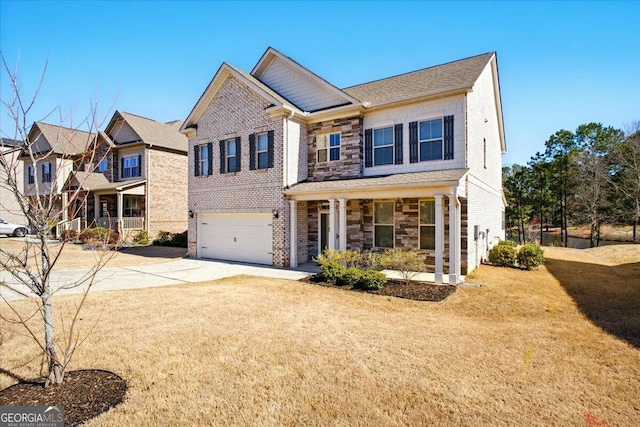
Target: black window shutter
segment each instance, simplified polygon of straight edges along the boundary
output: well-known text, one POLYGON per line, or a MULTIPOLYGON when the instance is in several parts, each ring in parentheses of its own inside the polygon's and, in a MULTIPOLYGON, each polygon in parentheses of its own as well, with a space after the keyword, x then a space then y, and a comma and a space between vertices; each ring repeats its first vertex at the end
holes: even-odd
POLYGON ((142 176, 142 156, 140 155, 138 155, 138 175, 136 176, 142 176))
POLYGON ((45 164, 42 164, 41 168, 42 170, 42 175, 41 173, 42 177, 41 180, 43 183, 46 182, 45 171, 45 164))
POLYGON ((225 143, 224 139, 219 141, 220 155, 220 172, 221 174, 225 173, 226 168, 225 167, 226 158, 225 151, 225 143))
POLYGON ((241 137, 237 136, 235 140, 236 148, 236 158, 235 156, 236 164, 236 172, 239 172, 241 169, 241 137))
POLYGON ((272 130, 268 132, 268 168, 273 168, 274 166, 274 131, 272 130))
POLYGON ((208 155, 208 175, 212 175, 213 174, 212 169, 213 171, 213 146, 212 142, 207 143, 208 155))
POLYGON ((255 170, 256 168, 256 147, 255 134, 250 134, 249 137, 250 160, 250 170, 255 170))
POLYGON ((365 130, 365 167, 372 167, 373 161, 373 148, 372 133, 372 129, 369 129, 365 130))
POLYGON ((417 163, 419 160, 419 155, 418 132, 418 122, 409 122, 409 137, 410 159, 410 163, 417 163))
POLYGON ((194 146, 194 176, 200 176, 200 172, 199 163, 200 159, 199 158, 199 151, 200 147, 201 146, 198 145, 194 146))
POLYGON ((394 137, 395 159, 395 164, 403 164, 403 124, 396 124, 394 127, 394 137))
POLYGON ((120 174, 122 178, 126 177, 123 175, 125 174, 124 169, 124 158, 122 158, 120 159, 121 169, 120 174))
POLYGON ((454 116, 444 116, 444 160, 454 159, 454 116))

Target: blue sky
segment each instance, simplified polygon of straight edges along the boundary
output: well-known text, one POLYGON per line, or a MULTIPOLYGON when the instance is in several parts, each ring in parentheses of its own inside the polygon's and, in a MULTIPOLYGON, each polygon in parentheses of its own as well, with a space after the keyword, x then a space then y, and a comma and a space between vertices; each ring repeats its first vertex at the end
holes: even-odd
MULTIPOLYGON (((29 121, 42 120, 52 109, 56 112, 45 120, 58 125, 62 114, 66 124, 77 123, 86 115, 93 100, 105 116, 117 109, 162 121, 185 118, 223 61, 249 71, 269 45, 341 88, 487 52, 497 51, 508 152, 503 158, 503 164, 525 163, 538 151, 544 150, 544 141, 559 129, 575 130, 578 125, 593 121, 621 128, 640 118, 640 1, 503 2, 319 2, 230 2, 60 1, 56 2, 1 0, 0 5, 0 50, 12 68, 19 62, 19 75, 25 95, 33 92, 48 57, 48 66, 43 86, 29 121)), ((3 136, 12 136, 12 126, 2 109, 0 119, 3 136)), ((4 101, 9 96, 6 72, 1 74, 0 93, 4 101)))

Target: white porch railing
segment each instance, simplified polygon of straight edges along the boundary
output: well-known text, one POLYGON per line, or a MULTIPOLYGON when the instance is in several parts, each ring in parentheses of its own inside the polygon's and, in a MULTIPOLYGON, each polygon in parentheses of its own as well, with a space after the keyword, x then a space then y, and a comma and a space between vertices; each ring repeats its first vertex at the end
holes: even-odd
POLYGON ((97 220, 97 226, 116 230, 117 220, 118 219, 111 217, 99 217, 97 220))
POLYGON ((73 230, 80 234, 81 228, 81 218, 76 218, 72 220, 66 220, 59 222, 56 226, 56 238, 60 238, 63 232, 69 230, 73 230))
POLYGON ((144 229, 144 217, 123 217, 122 220, 122 226, 123 230, 139 230, 144 229))

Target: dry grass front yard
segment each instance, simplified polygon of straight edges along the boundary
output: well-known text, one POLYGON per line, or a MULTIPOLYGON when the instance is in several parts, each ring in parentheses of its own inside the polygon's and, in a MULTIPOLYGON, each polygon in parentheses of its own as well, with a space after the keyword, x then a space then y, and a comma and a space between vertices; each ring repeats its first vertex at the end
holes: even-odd
MULTIPOLYGON (((547 266, 531 272, 483 266, 467 281, 482 284, 480 288, 463 287, 442 303, 427 303, 350 292, 291 281, 243 277, 184 286, 93 294, 82 321, 87 327, 101 315, 97 327, 73 363, 74 368, 100 368, 114 371, 128 380, 130 388, 123 404, 87 424, 93 426, 212 425, 399 425, 640 426, 640 252, 630 244, 624 254, 607 254, 549 247, 547 266), (631 259, 620 265, 614 258, 631 259)), ((39 360, 32 357, 34 348, 16 327, 2 324, 0 352, 1 367, 21 376, 33 375, 39 360)), ((0 389, 15 381, 0 374, 0 389)), ((74 299, 67 296, 58 300, 62 305, 74 299)))

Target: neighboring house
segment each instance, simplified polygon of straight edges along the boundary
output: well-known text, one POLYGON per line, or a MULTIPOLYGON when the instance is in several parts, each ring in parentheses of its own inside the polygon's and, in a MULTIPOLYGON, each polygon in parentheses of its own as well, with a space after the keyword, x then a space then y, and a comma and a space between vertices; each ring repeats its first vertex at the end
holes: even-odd
POLYGON ((462 276, 476 267, 492 245, 504 237, 504 202, 501 183, 501 156, 506 150, 503 126, 496 53, 489 53, 351 87, 339 89, 270 47, 249 74, 223 63, 180 129, 189 137, 189 256, 253 262, 285 267, 312 260, 323 248, 374 250, 386 248, 405 248, 423 252, 428 267, 438 282, 460 283, 462 276))
POLYGON ((98 133, 96 154, 93 163, 85 165, 70 177, 66 188, 68 192, 79 191, 86 195, 87 203, 74 209, 88 226, 92 223, 117 230, 127 239, 143 229, 153 238, 159 231, 184 232, 187 228, 187 138, 179 132, 182 121, 164 123, 117 110, 104 130, 98 133))
POLYGON ((34 122, 29 131, 30 149, 22 152, 24 195, 33 198, 38 197, 52 204, 52 213, 61 212, 61 216, 55 219, 59 222, 65 222, 69 220, 69 212, 61 207, 68 205, 67 194, 64 190, 64 185, 72 172, 80 166, 79 161, 83 154, 89 150, 96 134, 75 129, 38 122, 34 122))
POLYGON ((27 224, 27 220, 19 205, 18 201, 13 192, 7 184, 9 178, 5 172, 9 170, 12 177, 15 177, 19 190, 22 190, 23 174, 23 164, 19 161, 21 153, 21 141, 5 138, 0 139, 0 161, 4 164, 0 169, 0 219, 13 223, 20 224, 27 224))

